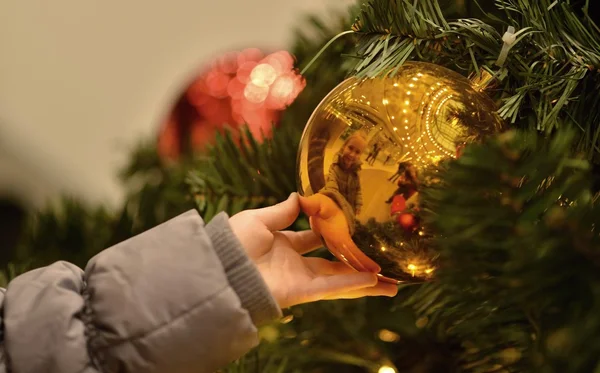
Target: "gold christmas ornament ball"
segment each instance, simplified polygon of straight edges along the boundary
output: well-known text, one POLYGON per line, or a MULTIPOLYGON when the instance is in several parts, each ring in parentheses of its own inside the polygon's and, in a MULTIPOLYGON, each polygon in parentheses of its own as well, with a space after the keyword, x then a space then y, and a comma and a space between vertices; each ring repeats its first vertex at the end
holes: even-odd
POLYGON ((377 78, 348 78, 328 94, 314 111, 305 128, 299 148, 297 163, 298 187, 303 209, 310 218, 311 228, 322 237, 324 245, 339 259, 357 270, 377 272, 381 280, 394 283, 426 281, 434 276, 436 267, 436 255, 427 243, 428 236, 420 222, 419 213, 419 174, 426 168, 448 158, 456 158, 464 145, 501 131, 504 125, 496 112, 496 105, 482 90, 489 76, 472 81, 453 71, 433 64, 417 62, 406 62, 393 73, 377 78))

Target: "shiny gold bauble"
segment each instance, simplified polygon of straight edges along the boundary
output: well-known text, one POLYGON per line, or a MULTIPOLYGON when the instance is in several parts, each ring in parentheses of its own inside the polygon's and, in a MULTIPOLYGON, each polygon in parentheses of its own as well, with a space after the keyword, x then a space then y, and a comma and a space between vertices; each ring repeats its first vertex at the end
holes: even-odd
POLYGON ((324 243, 338 258, 358 270, 369 268, 361 258, 366 256, 381 268, 379 274, 381 280, 392 282, 422 282, 434 276, 436 265, 436 255, 426 242, 427 234, 419 221, 419 173, 442 160, 458 156, 463 145, 502 131, 503 124, 496 112, 496 104, 481 90, 486 80, 472 81, 453 71, 433 64, 417 62, 407 62, 398 69, 378 78, 351 78, 344 81, 325 97, 309 119, 300 144, 297 163, 299 194, 317 200, 322 206, 311 213, 311 226, 323 239, 324 243), (354 248, 342 238, 346 235, 351 238, 354 248), (328 216, 318 216, 319 212, 328 211, 328 216))

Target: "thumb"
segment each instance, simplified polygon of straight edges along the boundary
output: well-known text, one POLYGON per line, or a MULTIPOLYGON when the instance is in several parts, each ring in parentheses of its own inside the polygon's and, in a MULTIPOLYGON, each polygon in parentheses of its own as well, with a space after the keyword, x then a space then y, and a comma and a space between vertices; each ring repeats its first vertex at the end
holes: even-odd
POLYGON ((287 200, 272 206, 260 209, 254 211, 254 216, 260 220, 271 232, 282 230, 292 225, 298 216, 300 211, 300 206, 298 202, 298 193, 292 193, 287 200))
POLYGON ((299 196, 300 200, 300 205, 302 210, 306 215, 310 217, 315 216, 323 218, 326 211, 326 204, 324 198, 329 198, 319 193, 318 193, 308 197, 299 196))

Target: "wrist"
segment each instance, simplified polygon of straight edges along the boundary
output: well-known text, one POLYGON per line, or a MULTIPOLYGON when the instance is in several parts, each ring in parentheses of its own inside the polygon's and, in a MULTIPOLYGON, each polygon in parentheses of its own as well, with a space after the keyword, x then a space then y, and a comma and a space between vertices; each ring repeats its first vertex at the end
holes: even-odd
POLYGON ((281 311, 258 269, 246 254, 241 243, 231 228, 228 217, 224 212, 214 217, 206 227, 207 232, 212 241, 214 249, 222 263, 230 285, 235 290, 244 308, 249 312, 254 323, 260 325, 282 316, 281 311))

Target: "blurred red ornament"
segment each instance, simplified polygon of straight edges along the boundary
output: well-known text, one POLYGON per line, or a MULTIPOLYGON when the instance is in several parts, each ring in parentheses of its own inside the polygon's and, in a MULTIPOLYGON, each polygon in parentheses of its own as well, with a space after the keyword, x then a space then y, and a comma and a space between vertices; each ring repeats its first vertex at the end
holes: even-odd
POLYGON ((259 141, 264 136, 270 136, 272 125, 277 125, 283 110, 293 102, 306 85, 304 78, 294 69, 294 59, 287 51, 280 51, 266 55, 258 49, 252 48, 237 52, 228 52, 214 60, 189 87, 161 129, 159 136, 159 152, 163 158, 173 159, 186 150, 183 144, 186 140, 193 151, 202 149, 213 142, 216 134, 228 124, 233 130, 245 124, 259 141))
POLYGON ((400 225, 407 231, 411 231, 415 230, 418 226, 417 220, 415 216, 413 214, 404 212, 398 215, 397 220, 400 225))
POLYGON ((400 194, 393 197, 390 210, 391 214, 394 215, 401 213, 406 209, 406 200, 403 195, 400 194))

